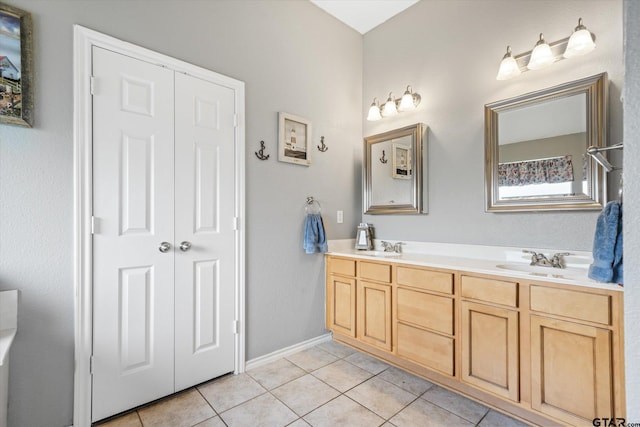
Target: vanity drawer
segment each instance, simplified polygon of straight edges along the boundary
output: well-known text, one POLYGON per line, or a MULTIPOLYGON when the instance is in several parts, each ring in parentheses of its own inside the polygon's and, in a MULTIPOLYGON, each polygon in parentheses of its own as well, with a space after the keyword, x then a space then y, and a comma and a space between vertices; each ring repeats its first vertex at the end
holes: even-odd
POLYGON ((355 277, 356 273, 356 260, 330 257, 329 260, 329 274, 336 274, 348 276, 355 277))
POLYGON ((397 294, 397 320, 410 323, 447 334, 453 335, 454 329, 453 321, 454 317, 454 306, 453 299, 448 297, 434 295, 398 287, 397 294))
POLYGON ((433 271, 429 270, 399 266, 397 268, 397 284, 402 285, 409 286, 426 290, 449 294, 453 294, 453 274, 433 271))
POLYGON ((359 278, 364 279, 374 280, 380 282, 391 283, 391 264, 381 264, 377 263, 365 262, 361 261, 359 264, 359 278))
POLYGON ((399 323, 397 326, 397 354, 426 367, 439 371, 448 375, 454 375, 454 339, 447 337, 415 327, 399 323))
POLYGON ((611 325, 611 297, 607 295, 561 289, 532 285, 530 288, 530 310, 580 320, 593 322, 605 325, 611 325))
POLYGON ((518 300, 517 296, 518 284, 514 282, 483 278, 463 275, 461 281, 461 291, 462 297, 497 304, 514 307, 518 307, 518 300))

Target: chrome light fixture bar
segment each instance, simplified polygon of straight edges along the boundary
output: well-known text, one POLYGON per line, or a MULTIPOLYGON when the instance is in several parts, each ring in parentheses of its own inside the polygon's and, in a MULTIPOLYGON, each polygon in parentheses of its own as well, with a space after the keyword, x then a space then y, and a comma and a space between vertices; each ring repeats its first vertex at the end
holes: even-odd
POLYGON ((539 39, 533 49, 513 57, 511 50, 511 46, 507 46, 507 53, 503 56, 498 73, 496 77, 497 80, 507 80, 529 70, 536 70, 544 68, 560 60, 571 58, 589 53, 595 48, 595 35, 587 30, 587 29, 582 23, 582 18, 579 18, 578 24, 571 36, 548 44, 544 39, 544 35, 540 32, 539 39))
POLYGON ((417 93, 413 92, 411 86, 408 85, 402 97, 397 99, 393 99, 393 94, 391 91, 386 101, 382 106, 379 103, 377 98, 374 99, 369 109, 367 117, 367 121, 374 121, 382 119, 384 117, 390 117, 400 112, 404 112, 413 110, 420 104, 421 96, 417 93))

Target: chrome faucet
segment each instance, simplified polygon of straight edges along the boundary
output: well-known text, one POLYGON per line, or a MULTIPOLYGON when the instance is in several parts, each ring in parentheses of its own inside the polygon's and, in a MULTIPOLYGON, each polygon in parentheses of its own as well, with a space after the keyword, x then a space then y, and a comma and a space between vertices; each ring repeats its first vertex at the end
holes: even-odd
POLYGON ((550 261, 543 253, 538 253, 534 251, 528 250, 523 250, 524 253, 532 254, 531 259, 530 265, 535 266, 542 266, 556 268, 565 268, 564 256, 571 254, 569 253, 557 253, 553 254, 550 261))
POLYGON ((381 241, 381 244, 384 250, 384 252, 390 252, 401 253, 401 248, 402 242, 397 242, 394 244, 385 241, 381 241))

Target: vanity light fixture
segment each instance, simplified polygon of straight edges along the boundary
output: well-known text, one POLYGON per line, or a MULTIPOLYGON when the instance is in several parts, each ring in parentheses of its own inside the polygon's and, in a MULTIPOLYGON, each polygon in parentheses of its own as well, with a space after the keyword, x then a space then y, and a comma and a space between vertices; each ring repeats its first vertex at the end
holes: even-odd
POLYGON ((514 57, 511 53, 511 48, 507 45, 507 52, 504 56, 500 65, 499 71, 496 77, 497 80, 506 80, 514 77, 528 70, 537 70, 545 67, 563 59, 583 55, 592 51, 595 47, 595 35, 588 30, 582 23, 582 18, 579 18, 578 24, 571 36, 552 43, 548 43, 544 40, 544 36, 540 32, 540 37, 533 50, 525 52, 514 57))
POLYGON ((417 93, 413 92, 411 86, 408 85, 402 97, 394 100, 392 92, 390 92, 387 100, 381 107, 377 98, 374 98, 369 110, 367 117, 367 121, 374 121, 379 120, 384 117, 389 117, 395 115, 399 112, 404 112, 413 110, 420 104, 421 96, 417 93))

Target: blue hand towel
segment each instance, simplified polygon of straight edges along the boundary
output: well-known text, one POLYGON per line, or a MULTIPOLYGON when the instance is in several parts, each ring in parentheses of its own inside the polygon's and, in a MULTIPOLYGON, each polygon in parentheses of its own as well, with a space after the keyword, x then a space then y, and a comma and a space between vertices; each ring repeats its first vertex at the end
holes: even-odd
POLYGON ((327 252, 328 249, 325 234, 322 218, 320 214, 307 214, 305 222, 305 226, 303 246, 307 254, 310 254, 318 252, 327 252))
POLYGON ((594 262, 590 265, 588 275, 592 279, 601 282, 614 282, 621 283, 622 279, 622 228, 621 207, 620 203, 616 201, 612 201, 607 204, 597 219, 593 248, 593 254, 594 262))

